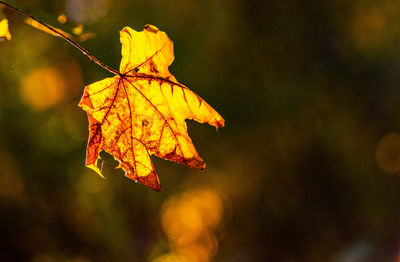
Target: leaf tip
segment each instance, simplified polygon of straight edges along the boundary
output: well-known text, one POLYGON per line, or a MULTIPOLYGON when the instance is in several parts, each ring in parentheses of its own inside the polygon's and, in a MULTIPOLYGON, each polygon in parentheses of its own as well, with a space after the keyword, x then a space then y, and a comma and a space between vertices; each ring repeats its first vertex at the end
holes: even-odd
POLYGON ((186 165, 192 168, 194 168, 200 170, 204 170, 206 166, 206 163, 202 160, 204 159, 200 159, 200 160, 196 158, 191 159, 187 160, 186 161, 186 165))
POLYGON ((129 31, 130 28, 126 26, 127 27, 125 27, 119 32, 122 33, 126 33, 131 37, 132 37, 131 33, 129 31))
POLYGON ((95 171, 98 175, 104 179, 106 178, 102 175, 102 174, 100 170, 97 166, 97 159, 95 163, 96 164, 87 165, 87 167, 95 171))
POLYGON ((224 127, 225 125, 225 120, 222 118, 216 122, 216 126, 215 126, 217 130, 220 128, 224 127))
POLYGON ((161 185, 159 179, 157 175, 154 171, 150 172, 148 175, 144 176, 139 176, 133 172, 129 171, 124 174, 127 176, 127 177, 148 187, 157 192, 159 192, 161 188, 161 185))
POLYGON ((88 108, 93 109, 94 109, 94 108, 93 104, 89 95, 86 91, 85 89, 85 92, 80 101, 78 105, 80 107, 86 111, 87 111, 88 108))

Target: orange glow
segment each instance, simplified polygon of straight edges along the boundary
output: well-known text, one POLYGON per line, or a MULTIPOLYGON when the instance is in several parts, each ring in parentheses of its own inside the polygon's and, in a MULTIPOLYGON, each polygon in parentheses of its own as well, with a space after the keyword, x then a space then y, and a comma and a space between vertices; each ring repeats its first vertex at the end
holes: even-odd
MULTIPOLYGON (((185 119, 192 119, 202 123, 207 123, 218 128, 224 126, 224 119, 209 105, 201 98, 187 87, 180 84, 170 72, 168 68, 174 59, 173 44, 166 33, 151 25, 146 25, 140 33, 126 26, 120 33, 120 39, 122 46, 122 56, 120 66, 120 74, 94 83, 86 87, 79 106, 88 113, 90 132, 86 158, 86 166, 92 169, 102 176, 97 164, 99 153, 103 150, 113 155, 119 162, 126 176, 157 191, 160 191, 160 182, 150 158, 153 154, 162 158, 180 163, 192 168, 205 169, 205 163, 196 150, 188 134, 185 119)), ((198 214, 185 211, 194 220, 198 214)))
POLYGON ((194 190, 184 194, 182 197, 188 200, 190 206, 195 206, 198 211, 201 215, 202 222, 206 227, 210 228, 214 228, 220 221, 222 214, 222 203, 220 198, 214 191, 202 190, 194 190), (197 195, 197 197, 193 198, 192 195, 193 194, 197 195))
POLYGON ((210 257, 210 255, 204 247, 204 246, 197 244, 191 244, 186 246, 179 249, 178 250, 178 254, 185 258, 189 261, 194 262, 205 262, 209 261, 210 257))
POLYGON ((58 22, 61 24, 65 24, 67 21, 67 16, 64 14, 60 14, 57 18, 58 22))
POLYGON ((163 229, 170 241, 171 247, 175 252, 189 261, 200 262, 207 262, 213 257, 217 250, 218 244, 213 232, 215 228, 219 223, 222 217, 223 210, 223 206, 221 198, 216 191, 208 189, 194 189, 172 197, 164 203, 161 213, 161 217, 163 229))
POLYGON ((203 225, 200 211, 195 207, 190 206, 190 202, 184 200, 177 203, 173 200, 166 204, 168 205, 162 217, 162 222, 164 230, 168 237, 181 245, 192 242, 198 237, 203 229, 203 225))
POLYGON ((20 89, 20 94, 23 101, 32 108, 36 110, 41 110, 46 109, 57 104, 63 99, 65 92, 66 87, 66 83, 64 78, 62 74, 57 70, 49 67, 50 68, 44 68, 38 69, 27 75, 23 80, 20 89))
POLYGON ((88 33, 84 33, 79 35, 80 36, 73 38, 80 42, 83 42, 87 40, 95 37, 96 35, 95 33, 89 32, 88 33))

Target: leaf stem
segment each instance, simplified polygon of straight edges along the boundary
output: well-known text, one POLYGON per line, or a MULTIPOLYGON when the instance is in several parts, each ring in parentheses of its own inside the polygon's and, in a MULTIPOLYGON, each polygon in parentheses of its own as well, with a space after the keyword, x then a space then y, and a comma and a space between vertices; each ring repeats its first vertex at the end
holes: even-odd
POLYGON ((108 66, 89 53, 89 52, 77 43, 68 37, 51 26, 43 22, 24 11, 5 2, 0 0, 0 4, 2 4, 25 16, 34 20, 50 30, 61 37, 83 53, 91 60, 93 61, 100 66, 110 72, 116 75, 122 75, 120 72, 108 66))

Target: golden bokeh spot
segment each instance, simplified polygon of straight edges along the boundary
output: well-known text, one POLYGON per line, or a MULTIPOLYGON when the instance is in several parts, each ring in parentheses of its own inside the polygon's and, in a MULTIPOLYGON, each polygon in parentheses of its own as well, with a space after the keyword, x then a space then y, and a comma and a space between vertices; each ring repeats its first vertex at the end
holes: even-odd
POLYGON ((87 32, 89 33, 85 33, 78 35, 80 36, 75 38, 75 39, 80 42, 83 42, 87 40, 95 37, 96 35, 96 34, 92 32, 87 32))
POLYGON ((198 262, 204 262, 208 261, 213 257, 217 250, 218 244, 214 232, 222 217, 223 211, 223 206, 222 199, 216 191, 208 189, 194 189, 172 197, 165 202, 162 208, 161 214, 162 226, 170 242, 172 250, 189 261, 198 262))
POLYGON ((385 51, 386 54, 388 48, 393 48, 393 44, 397 41, 398 35, 400 33, 399 28, 391 25, 397 23, 400 10, 400 8, 398 4, 391 0, 383 0, 378 3, 363 3, 362 6, 358 6, 350 17, 349 23, 347 26, 349 29, 349 38, 353 46, 359 50, 368 54, 379 53, 385 51))
POLYGON ((48 67, 35 70, 26 76, 22 81, 20 88, 20 93, 22 100, 34 110, 43 110, 55 105, 61 101, 64 97, 65 92, 66 88, 66 82, 62 74, 57 70, 53 68, 48 67))
POLYGON ((186 243, 194 241, 201 232, 203 226, 201 218, 201 215, 196 207, 192 207, 189 202, 178 200, 176 205, 176 200, 172 200, 169 204, 162 217, 162 222, 164 230, 167 235, 169 239, 172 239, 176 242, 182 243, 186 243))
POLYGON ((11 35, 8 28, 8 20, 6 19, 2 19, 0 22, 0 40, 2 40, 4 38, 8 40, 11 40, 11 35))
POLYGON ((76 35, 81 35, 83 31, 83 27, 84 28, 82 24, 78 25, 72 29, 72 33, 76 35))
POLYGON ((186 246, 179 249, 178 250, 178 254, 185 258, 189 261, 194 262, 205 262, 209 261, 210 257, 210 255, 206 248, 200 244, 191 244, 186 246))
POLYGON ((387 23, 385 14, 380 9, 375 8, 368 10, 360 10, 354 15, 352 23, 352 31, 354 39, 359 46, 367 46, 373 44, 377 40, 371 39, 371 35, 380 35, 385 34, 385 28, 387 23))
POLYGON ((213 231, 211 230, 207 230, 207 229, 202 232, 202 234, 197 238, 196 243, 199 245, 201 245, 210 257, 214 256, 218 248, 218 241, 213 231))
POLYGON ((214 228, 220 221, 222 214, 223 209, 221 199, 219 195, 216 192, 208 190, 194 190, 184 194, 182 197, 187 199, 190 205, 195 207, 201 215, 202 222, 204 226, 210 228, 214 228), (193 198, 193 194, 197 196, 193 198))
POLYGON ((58 22, 61 24, 65 24, 67 21, 67 16, 64 14, 60 14, 57 18, 58 22))
POLYGON ((383 171, 387 173, 395 173, 400 171, 400 134, 393 132, 384 136, 379 142, 376 149, 376 161, 379 168, 383 171))

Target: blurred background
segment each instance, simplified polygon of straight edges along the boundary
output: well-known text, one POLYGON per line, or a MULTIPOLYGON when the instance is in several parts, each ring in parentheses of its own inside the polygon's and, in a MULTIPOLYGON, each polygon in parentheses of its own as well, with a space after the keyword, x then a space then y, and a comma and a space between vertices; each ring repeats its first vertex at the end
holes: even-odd
POLYGON ((226 119, 226 126, 216 132, 215 128, 188 121, 189 134, 208 167, 203 171, 193 170, 169 161, 153 158, 162 186, 161 192, 157 193, 124 177, 122 170, 115 170, 117 163, 108 154, 102 153, 103 179, 84 166, 88 129, 87 114, 77 106, 85 85, 112 76, 65 41, 42 32, 24 23, 24 18, 9 9, 2 9, 0 18, 8 17, 12 39, 0 42, 0 257, 4 261, 137 261, 168 262, 247 261, 320 262, 398 261, 400 239, 400 0, 362 1, 336 0, 319 1, 161 0, 68 0, 56 1, 34 0, 10 1, 45 22, 68 32, 96 57, 113 68, 119 68, 120 56, 119 31, 126 25, 140 31, 147 22, 168 33, 175 46, 175 61, 170 69, 177 79, 200 95, 226 119))

